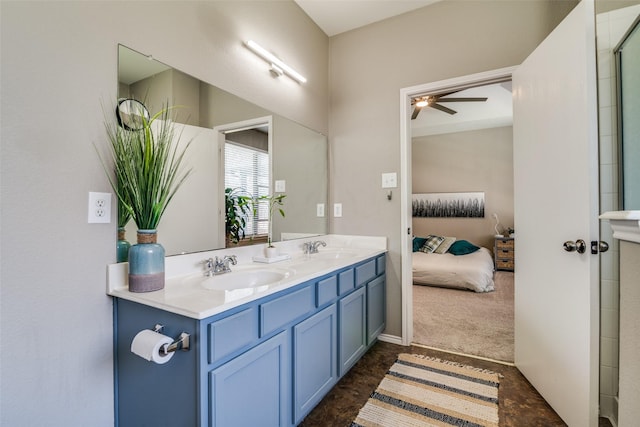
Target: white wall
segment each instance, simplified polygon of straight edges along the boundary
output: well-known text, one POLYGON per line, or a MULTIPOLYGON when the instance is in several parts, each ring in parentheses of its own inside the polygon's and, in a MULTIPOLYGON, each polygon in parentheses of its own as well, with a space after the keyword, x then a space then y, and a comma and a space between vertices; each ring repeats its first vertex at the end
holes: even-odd
POLYGON ((115 261, 116 224, 114 207, 111 224, 87 224, 87 191, 111 191, 92 144, 106 144, 101 103, 108 105, 115 100, 117 88, 117 46, 119 42, 284 116, 325 133, 328 127, 328 39, 293 2, 54 2, 1 1, 1 29, 1 198, 1 350, 1 387, 0 426, 113 426, 112 305, 106 294, 106 265, 115 261), (273 50, 308 78, 308 83, 300 86, 289 79, 272 79, 265 63, 241 45, 243 40, 252 38, 273 50))
POLYGON ((563 2, 530 0, 506 1, 443 1, 410 13, 333 37, 330 41, 330 80, 331 84, 330 121, 331 202, 343 203, 343 218, 331 218, 331 232, 341 234, 379 235, 388 237, 389 253, 387 271, 387 334, 401 336, 401 232, 401 211, 399 194, 388 202, 385 189, 380 188, 381 172, 400 172, 400 137, 399 94, 401 88, 517 65, 532 51, 575 5, 574 1, 563 2))

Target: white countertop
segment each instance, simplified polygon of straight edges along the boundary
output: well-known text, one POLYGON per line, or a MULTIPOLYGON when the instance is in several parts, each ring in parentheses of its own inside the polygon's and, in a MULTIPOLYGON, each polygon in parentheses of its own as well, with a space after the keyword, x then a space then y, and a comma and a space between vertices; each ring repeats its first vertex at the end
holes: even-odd
POLYGON ((600 215, 600 219, 609 220, 613 231, 613 237, 621 240, 640 243, 640 211, 636 210, 631 210, 627 211, 613 211, 604 213, 600 215))
POLYGON ((127 283, 128 263, 112 264, 108 266, 108 281, 107 294, 196 319, 203 319, 246 303, 283 290, 339 269, 362 261, 386 252, 386 237, 325 235, 318 237, 275 243, 280 252, 290 255, 291 259, 270 264, 254 262, 252 257, 263 256, 264 244, 167 257, 165 263, 165 288, 158 291, 142 293, 129 292, 127 283), (237 273, 245 273, 253 270, 266 271, 285 275, 280 281, 253 287, 228 290, 211 290, 204 287, 202 283, 215 283, 216 278, 220 278, 237 273), (238 261, 236 266, 231 266, 232 272, 208 278, 203 275, 202 261, 213 256, 236 255, 238 261), (303 255, 302 244, 306 241, 322 240, 328 243, 326 247, 319 246, 319 254, 303 255))

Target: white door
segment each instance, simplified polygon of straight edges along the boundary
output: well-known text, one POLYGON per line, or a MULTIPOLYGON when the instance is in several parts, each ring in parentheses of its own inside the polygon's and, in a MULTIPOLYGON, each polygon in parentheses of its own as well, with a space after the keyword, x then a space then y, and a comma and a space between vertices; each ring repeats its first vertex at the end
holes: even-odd
POLYGON ((594 15, 593 0, 583 0, 513 74, 514 104, 514 189, 516 238, 515 307, 515 363, 519 369, 569 426, 597 426, 599 305, 599 256, 590 254, 590 241, 598 239, 598 192, 597 113, 594 15), (588 247, 583 254, 563 250, 563 242, 583 239, 588 247))

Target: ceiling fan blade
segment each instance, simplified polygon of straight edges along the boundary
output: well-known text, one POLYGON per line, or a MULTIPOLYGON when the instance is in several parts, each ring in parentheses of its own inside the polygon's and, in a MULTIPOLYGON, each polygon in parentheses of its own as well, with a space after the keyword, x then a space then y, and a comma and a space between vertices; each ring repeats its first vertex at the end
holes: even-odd
POLYGON ((436 103, 428 105, 431 107, 447 113, 452 115, 457 113, 457 111, 451 109, 443 106, 436 103))
POLYGON ((489 98, 483 97, 471 97, 463 98, 465 97, 461 98, 438 98, 437 102, 483 102, 487 100, 489 98))
POLYGON ((412 120, 414 120, 418 115, 422 108, 423 107, 418 107, 417 105, 414 109, 413 113, 411 117, 412 120))

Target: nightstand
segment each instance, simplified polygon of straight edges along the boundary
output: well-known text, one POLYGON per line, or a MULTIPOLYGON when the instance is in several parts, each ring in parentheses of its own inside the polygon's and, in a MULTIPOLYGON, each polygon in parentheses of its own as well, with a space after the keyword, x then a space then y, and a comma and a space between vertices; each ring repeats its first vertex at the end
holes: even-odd
POLYGON ((506 237, 495 237, 494 250, 494 255, 496 270, 510 271, 514 271, 515 263, 514 252, 515 254, 514 238, 506 237))

